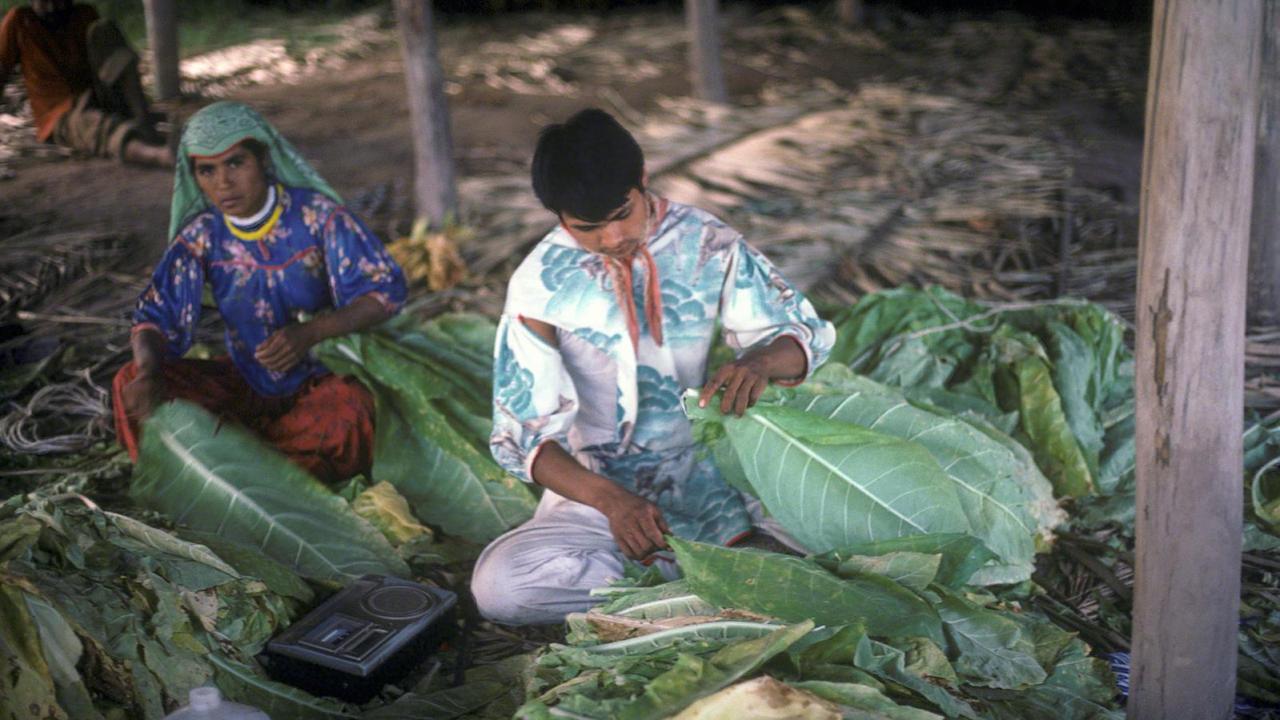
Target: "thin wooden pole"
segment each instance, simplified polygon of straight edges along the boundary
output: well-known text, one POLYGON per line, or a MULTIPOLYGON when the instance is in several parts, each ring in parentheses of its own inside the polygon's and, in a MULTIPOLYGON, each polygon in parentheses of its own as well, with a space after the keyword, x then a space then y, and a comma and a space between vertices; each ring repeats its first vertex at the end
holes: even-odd
POLYGON ((1251 325, 1280 325, 1280 82, 1280 3, 1265 2, 1262 30, 1262 57, 1257 142, 1255 157, 1254 192, 1249 263, 1249 297, 1248 320, 1251 325))
POLYGON ((689 60, 691 81, 696 97, 713 102, 727 102, 727 95, 721 62, 721 43, 719 31, 718 0, 685 0, 686 21, 689 29, 689 60))
POLYGON ((1142 186, 1137 333, 1137 541, 1131 691, 1127 715, 1134 720, 1231 718, 1235 684, 1242 531, 1242 451, 1244 327, 1249 221, 1252 196, 1260 53, 1261 0, 1156 0, 1154 14, 1142 186))
POLYGON ((848 27, 857 27, 863 25, 865 18, 865 6, 863 0, 837 0, 836 5, 837 17, 840 23, 848 27))
POLYGON ((149 47, 155 80, 155 94, 157 99, 163 100, 177 97, 180 91, 179 48, 176 4, 175 0, 144 0, 144 5, 149 47))
POLYGON ((441 224, 447 217, 456 216, 458 206, 448 105, 444 91, 444 76, 439 61, 430 0, 395 0, 395 8, 402 44, 407 94, 415 152, 415 209, 418 216, 427 218, 434 224, 441 224))

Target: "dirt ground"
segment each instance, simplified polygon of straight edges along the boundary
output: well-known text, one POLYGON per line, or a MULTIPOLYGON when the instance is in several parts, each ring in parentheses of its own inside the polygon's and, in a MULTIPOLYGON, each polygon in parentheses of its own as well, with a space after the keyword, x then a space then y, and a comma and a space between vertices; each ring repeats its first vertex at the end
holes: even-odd
MULTIPOLYGON (((483 20, 446 18, 441 31, 442 60, 453 79, 449 100, 459 177, 522 173, 540 126, 591 104, 649 115, 663 98, 687 95, 678 14, 648 10, 588 18, 522 14, 483 20), (540 54, 553 62, 552 71, 516 90, 483 80, 483 69, 467 75, 456 70, 493 41, 525 47, 516 65, 540 54), (578 65, 555 61, 565 49, 537 44, 570 30, 569 51, 583 57, 578 65), (634 38, 655 42, 651 53, 634 38), (583 52, 618 50, 601 58, 583 52)), ((986 102, 1018 105, 1054 120, 1053 133, 1076 148, 1076 175, 1083 183, 1112 188, 1117 196, 1136 203, 1141 146, 1140 105, 1098 96, 1094 78, 1129 72, 1119 81, 1127 87, 1141 87, 1142 79, 1125 67, 1080 67, 1079 92, 1043 93, 1050 98, 1012 98, 1008 87, 982 88, 1009 50, 1001 42, 966 38, 962 18, 873 17, 868 35, 886 42, 814 42, 811 35, 772 35, 764 58, 756 29, 789 20, 785 13, 737 9, 727 17, 726 72, 734 104, 760 105, 762 89, 770 83, 826 81, 849 93, 869 82, 904 82, 922 87, 961 85, 986 102), (913 46, 913 38, 957 29, 963 63, 947 62, 913 46)), ((290 83, 246 86, 222 96, 254 105, 292 140, 349 202, 383 186, 402 195, 411 184, 411 146, 401 61, 392 28, 383 23, 383 41, 337 70, 320 71, 290 83)), ((15 177, 0 181, 0 235, 44 227, 51 232, 88 229, 115 231, 137 244, 127 269, 136 271, 154 263, 164 248, 172 173, 124 166, 107 160, 52 158, 14 162, 15 177)), ((1009 21, 1021 28, 1051 36, 1056 27, 1013 17, 1009 21)), ((806 7, 809 26, 832 22, 824 8, 806 7)), ((211 98, 187 97, 179 113, 188 115, 211 98)), ((393 216, 374 225, 383 232, 406 221, 393 216)), ((1030 71, 1023 69, 996 85, 1013 85, 1030 71)), ((1035 66, 1035 47, 1021 51, 1035 66)))

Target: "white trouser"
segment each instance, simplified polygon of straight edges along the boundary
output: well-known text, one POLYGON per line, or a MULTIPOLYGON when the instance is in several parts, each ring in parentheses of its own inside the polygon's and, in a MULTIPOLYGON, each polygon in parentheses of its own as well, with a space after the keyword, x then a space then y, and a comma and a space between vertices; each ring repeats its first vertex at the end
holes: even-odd
MULTIPOLYGON (((561 623, 570 612, 582 612, 599 603, 602 598, 590 596, 590 591, 622 576, 626 558, 614 541, 607 518, 594 508, 568 499, 548 490, 543 494, 533 519, 495 539, 483 552, 474 569, 470 587, 480 613, 493 622, 513 625, 561 623)), ((804 553, 803 547, 787 535, 772 518, 766 518, 758 500, 744 495, 754 525, 789 547, 804 553)), ((664 576, 674 579, 679 574, 674 561, 659 558, 654 561, 664 576)))

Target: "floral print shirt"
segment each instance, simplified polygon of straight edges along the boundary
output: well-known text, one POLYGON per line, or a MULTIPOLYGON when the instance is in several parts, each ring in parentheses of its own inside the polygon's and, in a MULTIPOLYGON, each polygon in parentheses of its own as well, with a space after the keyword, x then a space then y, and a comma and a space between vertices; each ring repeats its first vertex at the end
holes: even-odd
MULTIPOLYGON (((726 483, 707 454, 698 450, 680 400, 684 391, 704 385, 707 359, 718 322, 728 345, 739 352, 789 334, 805 349, 809 372, 824 361, 836 338, 833 326, 819 317, 810 303, 735 231, 705 211, 671 202, 647 245, 659 272, 664 344, 656 344, 641 312, 638 345, 633 346, 603 258, 582 249, 561 226, 550 232, 522 262, 511 279, 495 346, 493 457, 509 472, 528 482, 537 451, 547 442, 557 442, 586 467, 657 503, 675 535, 709 542, 729 543, 751 528, 740 494, 726 483), (520 318, 538 319, 556 327, 558 347, 552 347, 523 323, 520 318)), ((644 307, 645 264, 637 258, 631 266, 636 307, 644 307)))
POLYGON ((262 396, 285 396, 296 392, 306 379, 328 372, 320 363, 307 359, 286 373, 270 371, 255 360, 254 351, 274 332, 297 319, 297 315, 342 307, 368 294, 395 312, 403 303, 407 292, 402 272, 374 234, 352 214, 325 195, 308 189, 288 188, 277 197, 283 206, 279 220, 263 238, 252 242, 233 236, 222 214, 212 208, 192 218, 179 233, 154 271, 152 282, 139 299, 134 315, 134 330, 147 326, 158 330, 166 337, 168 354, 176 358, 189 350, 200 315, 203 288, 207 282, 226 327, 226 347, 236 367, 253 389, 262 396))

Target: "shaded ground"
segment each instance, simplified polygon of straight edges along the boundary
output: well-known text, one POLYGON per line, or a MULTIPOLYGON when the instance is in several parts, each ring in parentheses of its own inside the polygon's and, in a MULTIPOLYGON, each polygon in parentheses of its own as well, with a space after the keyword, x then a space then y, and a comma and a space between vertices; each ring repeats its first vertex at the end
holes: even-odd
MULTIPOLYGON (((1140 155, 1140 77, 1141 34, 1082 24, 1037 24, 1015 17, 979 21, 901 16, 872 18, 876 32, 830 33, 829 18, 799 10, 774 11, 762 15, 739 12, 728 17, 727 74, 735 103, 757 105, 765 88, 825 80, 837 91, 854 91, 865 83, 891 81, 921 88, 945 88, 1049 119, 1054 138, 1077 149, 1077 177, 1135 203, 1140 155), (1082 45, 1050 58, 1045 39, 1076 43, 1092 34, 1104 41, 1129 36, 1134 47, 1113 49, 1101 58, 1082 45), (1014 29, 994 38, 987 33, 996 25, 1014 29)), ((448 19, 441 37, 443 60, 453 77, 450 99, 459 172, 463 178, 521 172, 540 126, 591 104, 638 117, 654 112, 661 98, 687 94, 678 15, 645 10, 596 18, 515 15, 488 20, 448 19)), ((382 186, 391 191, 374 223, 381 232, 408 225, 405 191, 411 183, 411 152, 400 59, 391 28, 383 27, 363 54, 339 69, 326 69, 288 83, 241 87, 224 95, 255 105, 280 128, 350 201, 382 186)), ((15 162, 16 178, 0 182, 0 230, 7 234, 37 227, 49 230, 109 230, 130 237, 130 265, 141 269, 153 263, 164 247, 170 173, 122 167, 109 161, 53 159, 15 162)), ((187 115, 203 101, 190 99, 181 108, 187 115)))

